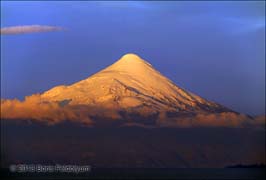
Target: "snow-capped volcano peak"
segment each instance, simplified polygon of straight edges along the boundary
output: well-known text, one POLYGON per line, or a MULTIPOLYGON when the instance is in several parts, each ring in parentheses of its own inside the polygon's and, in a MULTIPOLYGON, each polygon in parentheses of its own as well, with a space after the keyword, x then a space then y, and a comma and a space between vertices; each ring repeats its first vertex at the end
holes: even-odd
POLYGON ((126 63, 131 64, 142 63, 147 64, 147 62, 141 58, 141 57, 136 54, 132 53, 128 53, 128 54, 123 55, 119 60, 115 62, 115 64, 126 63))
POLYGON ((179 112, 214 111, 221 111, 225 110, 224 107, 212 102, 206 100, 189 92, 188 92, 177 86, 171 81, 156 70, 147 62, 135 54, 126 54, 113 64, 109 66, 101 71, 86 79, 68 86, 58 86, 42 94, 42 98, 49 101, 62 101, 69 100, 69 103, 73 105, 86 105, 99 106, 101 107, 115 109, 119 111, 131 111, 135 113, 145 112, 146 113, 154 113, 162 111, 179 112))
POLYGON ((136 54, 132 53, 128 53, 128 54, 123 55, 120 60, 124 60, 127 61, 125 60, 130 61, 138 61, 143 59, 139 58, 141 57, 136 54))
POLYGON ((110 66, 105 69, 105 71, 108 70, 113 70, 127 72, 134 72, 134 74, 141 73, 145 73, 146 70, 150 68, 151 65, 146 61, 142 59, 142 58, 135 54, 131 53, 127 54, 126 54, 120 58, 120 59, 110 66))

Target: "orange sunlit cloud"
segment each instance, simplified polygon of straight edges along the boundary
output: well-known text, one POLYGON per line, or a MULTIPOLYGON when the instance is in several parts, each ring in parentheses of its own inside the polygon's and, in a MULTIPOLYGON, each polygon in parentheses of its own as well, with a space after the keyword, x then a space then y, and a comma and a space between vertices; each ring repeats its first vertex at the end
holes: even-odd
POLYGON ((87 124, 91 124, 92 122, 89 117, 85 115, 84 111, 82 108, 74 109, 76 108, 71 108, 67 106, 62 107, 58 104, 60 103, 42 101, 40 94, 36 94, 31 96, 27 96, 24 101, 14 100, 1 100, 1 118, 12 119, 32 119, 40 121, 45 121, 49 124, 52 124, 60 122, 67 119, 72 120, 83 120, 87 124))
MULTIPOLYGON (((100 107, 91 106, 85 105, 67 105, 63 106, 56 102, 52 102, 44 101, 39 94, 36 94, 31 96, 27 96, 24 101, 20 101, 16 99, 12 100, 1 100, 1 119, 28 119, 35 120, 40 122, 44 122, 51 125, 59 123, 63 121, 68 120, 85 124, 91 126, 97 122, 91 116, 98 117, 107 117, 111 119, 121 119, 119 113, 114 110, 110 109, 104 109, 100 107)), ((162 126, 189 127, 241 127, 247 125, 253 125, 257 126, 265 124, 265 116, 262 116, 255 119, 249 119, 246 115, 233 113, 234 112, 227 112, 212 114, 198 114, 192 117, 172 118, 167 117, 164 112, 160 112, 160 115, 157 119, 157 125, 162 126)))

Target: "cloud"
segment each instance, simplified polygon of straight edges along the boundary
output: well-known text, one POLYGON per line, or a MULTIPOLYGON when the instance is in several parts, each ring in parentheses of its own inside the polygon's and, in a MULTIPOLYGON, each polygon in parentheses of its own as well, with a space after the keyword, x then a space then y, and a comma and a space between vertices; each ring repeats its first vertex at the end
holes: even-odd
POLYGON ((266 115, 263 115, 259 116, 255 117, 255 118, 252 123, 254 126, 260 126, 265 127, 266 123, 266 115))
POLYGON ((258 124, 256 119, 252 119, 247 116, 243 114, 239 114, 232 112, 223 112, 221 113, 214 113, 208 114, 210 113, 203 114, 203 113, 195 115, 196 116, 186 117, 180 117, 170 118, 168 117, 164 114, 160 115, 160 118, 158 124, 163 127, 179 127, 183 128, 194 127, 236 127, 234 128, 241 127, 250 127, 258 124))
POLYGON ((5 35, 22 34, 31 33, 44 32, 59 31, 64 29, 62 27, 54 26, 38 25, 25 25, 23 26, 14 26, 1 28, 1 34, 5 35))
POLYGON ((77 122, 81 124, 84 124, 88 126, 93 126, 94 122, 93 118, 98 117, 102 117, 108 119, 121 119, 120 115, 115 111, 111 109, 105 109, 101 107, 85 105, 71 105, 66 101, 55 102, 47 101, 39 94, 35 94, 30 96, 26 96, 24 101, 20 101, 16 99, 11 100, 7 99, 1 99, 1 119, 28 120, 32 120, 45 123, 49 125, 56 124, 68 120, 73 122, 77 122))
POLYGON ((78 121, 85 124, 91 125, 92 122, 87 113, 85 109, 81 107, 77 108, 68 106, 63 106, 59 104, 61 103, 55 102, 48 102, 43 100, 39 94, 36 94, 31 96, 27 96, 24 101, 20 101, 16 99, 12 100, 1 100, 1 118, 8 119, 29 119, 47 123, 48 124, 55 124, 61 122, 65 120, 78 121))
MULTIPOLYGON (((34 94, 36 95, 27 96, 24 101, 15 100, 1 100, 1 119, 18 120, 32 120, 45 123, 49 125, 57 124, 67 120, 89 126, 95 126, 113 123, 120 126, 135 126, 151 128, 160 127, 177 127, 181 128, 200 127, 232 127, 236 128, 243 127, 265 127, 265 116, 261 116, 252 119, 246 115, 230 112, 197 114, 193 116, 173 117, 168 117, 166 112, 160 112, 158 117, 149 118, 149 121, 154 122, 147 126, 143 120, 143 122, 137 121, 139 120, 134 121, 134 117, 130 117, 130 121, 126 118, 122 118, 118 111, 115 109, 94 105, 76 105, 70 104, 71 100, 65 100, 60 102, 56 101, 56 102, 47 101, 39 94, 34 94)), ((139 115, 145 117, 146 115, 138 111, 139 115)), ((149 114, 150 111, 142 109, 143 110, 149 114)))

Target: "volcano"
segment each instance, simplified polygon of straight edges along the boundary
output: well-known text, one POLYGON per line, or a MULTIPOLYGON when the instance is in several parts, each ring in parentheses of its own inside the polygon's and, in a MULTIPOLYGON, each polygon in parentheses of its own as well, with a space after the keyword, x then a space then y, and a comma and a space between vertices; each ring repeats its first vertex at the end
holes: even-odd
POLYGON ((24 104, 16 105, 12 105, 4 100, 1 101, 1 113, 3 118, 17 118, 45 120, 49 123, 52 123, 64 120, 72 120, 89 125, 123 125, 176 126, 190 126, 190 124, 202 124, 202 118, 205 124, 209 124, 214 118, 215 124, 219 126, 225 124, 238 125, 239 116, 242 121, 246 116, 241 115, 217 103, 209 101, 183 89, 164 76, 151 65, 136 54, 126 54, 113 64, 91 76, 74 84, 57 86, 37 96, 37 101, 27 97, 24 104), (13 112, 12 110, 18 107, 23 107, 13 112), (206 115, 213 115, 206 118, 206 115), (231 121, 229 119, 238 119, 231 121))
POLYGON ((152 65, 135 54, 127 54, 110 66, 84 80, 80 81, 69 86, 57 86, 43 93, 42 98, 49 101, 67 101, 71 104, 75 105, 80 104, 99 105, 103 107, 112 108, 119 110, 124 110, 131 109, 136 112, 145 111, 152 112, 156 111, 183 112, 195 112, 199 111, 214 112, 222 112, 230 110, 218 104, 208 101, 177 86, 170 80, 154 69, 152 65))
POLYGON ((233 111, 219 104, 209 101, 183 89, 176 85, 170 80, 158 71, 149 63, 137 55, 131 53, 123 56, 113 64, 86 79, 68 86, 63 85, 57 86, 41 94, 42 100, 52 102, 50 101, 58 102, 65 105, 87 105, 113 112, 110 118, 128 120, 132 122, 139 122, 138 120, 143 123, 151 123, 151 119, 157 119, 162 116, 177 117, 190 116, 201 113, 212 113, 233 112, 233 111))

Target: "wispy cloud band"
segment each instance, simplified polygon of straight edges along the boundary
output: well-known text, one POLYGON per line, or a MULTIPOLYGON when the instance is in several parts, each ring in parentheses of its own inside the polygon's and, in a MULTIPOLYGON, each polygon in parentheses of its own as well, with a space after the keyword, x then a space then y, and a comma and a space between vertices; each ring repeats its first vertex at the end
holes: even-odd
POLYGON ((1 34, 11 35, 14 34, 20 34, 33 33, 44 32, 59 31, 63 29, 62 27, 55 26, 39 25, 25 25, 21 26, 14 26, 1 28, 1 34))

